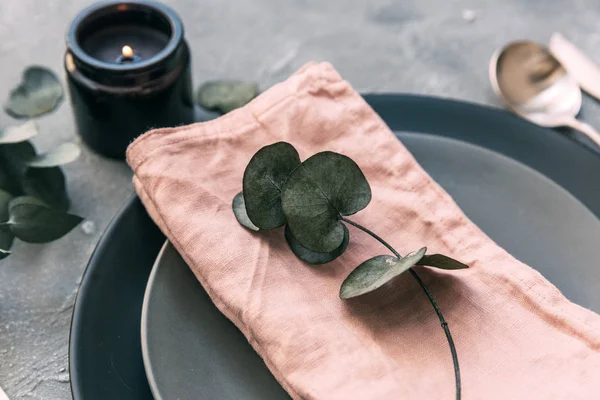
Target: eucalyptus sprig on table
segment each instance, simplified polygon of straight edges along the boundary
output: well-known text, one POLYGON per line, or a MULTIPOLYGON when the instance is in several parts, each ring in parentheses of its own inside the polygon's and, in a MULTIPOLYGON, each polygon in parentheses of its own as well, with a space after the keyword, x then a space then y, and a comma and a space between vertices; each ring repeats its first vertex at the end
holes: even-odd
POLYGON ((244 172, 243 179, 243 191, 235 196, 232 203, 233 211, 239 223, 252 231, 269 230, 285 225, 285 238, 293 253, 302 260, 311 264, 323 264, 332 261, 344 253, 349 243, 350 234, 346 224, 351 225, 370 235, 386 247, 393 255, 379 255, 365 261, 350 273, 341 286, 339 296, 343 299, 350 299, 376 290, 403 273, 408 271, 423 289, 439 319, 450 346, 455 372, 456 398, 460 399, 461 389, 459 367, 456 351, 448 325, 432 295, 413 267, 422 265, 449 270, 468 268, 465 264, 441 254, 426 255, 426 246, 402 257, 393 247, 369 229, 347 218, 365 208, 371 200, 371 190, 368 182, 357 164, 347 156, 330 151, 320 152, 301 162, 298 152, 290 143, 279 142, 262 148, 252 157, 244 172))
MULTIPOLYGON (((70 203, 66 190, 65 177, 60 166, 73 161, 80 155, 80 148, 74 143, 65 143, 43 154, 38 154, 29 140, 39 133, 35 120, 29 120, 23 124, 11 126, 0 129, 0 260, 8 256, 15 238, 32 243, 44 243, 60 238, 82 221, 81 217, 67 213, 70 203)), ((54 110, 60 103, 63 97, 63 89, 57 77, 49 69, 35 66, 24 70, 22 81, 10 94, 4 106, 5 111, 14 118, 26 119, 38 117, 54 110)))

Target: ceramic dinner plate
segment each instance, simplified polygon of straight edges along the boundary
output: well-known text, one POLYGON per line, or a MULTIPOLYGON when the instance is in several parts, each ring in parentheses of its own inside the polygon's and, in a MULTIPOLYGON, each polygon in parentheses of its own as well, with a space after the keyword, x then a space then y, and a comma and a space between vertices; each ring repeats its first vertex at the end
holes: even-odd
MULTIPOLYGON (((559 133, 534 126, 503 111, 462 102, 427 97, 391 95, 365 95, 366 99, 394 131, 424 133, 429 135, 402 134, 402 139, 421 163, 455 198, 471 218, 493 238, 518 258, 538 269, 572 300, 600 312, 600 293, 597 243, 599 238, 600 186, 597 176, 600 169, 600 158, 593 150, 559 133)), ((164 238, 149 218, 137 198, 132 198, 107 229, 88 265, 74 309, 70 348, 71 386, 75 400, 133 399, 150 400, 152 395, 145 372, 140 341, 140 320, 144 290, 148 291, 145 338, 147 365, 157 398, 170 399, 278 399, 286 396, 238 331, 218 313, 191 273, 174 252, 166 249, 157 265, 152 284, 146 287, 149 275, 164 238), (185 303, 184 292, 191 296, 185 303), (178 290, 170 292, 179 281, 178 290)))
MULTIPOLYGON (((587 307, 600 304, 600 273, 594 261, 600 259, 600 221, 572 195, 553 182, 532 169, 497 153, 460 141, 431 135, 398 133, 399 137, 430 175, 449 192, 464 211, 482 230, 513 255, 538 270, 572 300, 587 307), (585 280, 589 284, 582 290, 579 280, 585 280)), ((148 283, 142 311, 141 333, 142 351, 148 379, 155 398, 161 400, 198 398, 228 400, 260 400, 289 398, 269 373, 264 364, 235 326, 222 316, 172 245, 167 243, 158 257, 148 283)))

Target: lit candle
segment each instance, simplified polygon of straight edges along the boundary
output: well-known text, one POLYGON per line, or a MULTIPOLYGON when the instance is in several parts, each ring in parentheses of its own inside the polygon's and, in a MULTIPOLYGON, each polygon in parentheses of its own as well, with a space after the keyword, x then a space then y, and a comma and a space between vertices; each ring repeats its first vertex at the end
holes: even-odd
POLYGON ((130 46, 126 45, 122 47, 122 56, 126 58, 132 58, 134 53, 133 54, 133 50, 130 46))
POLYGON ((128 0, 97 3, 82 11, 74 20, 67 34, 67 49, 65 60, 70 95, 79 134, 92 149, 108 157, 123 158, 128 144, 136 137, 150 128, 172 126, 194 122, 189 50, 183 36, 183 27, 179 18, 172 9, 162 4, 145 0, 128 0))

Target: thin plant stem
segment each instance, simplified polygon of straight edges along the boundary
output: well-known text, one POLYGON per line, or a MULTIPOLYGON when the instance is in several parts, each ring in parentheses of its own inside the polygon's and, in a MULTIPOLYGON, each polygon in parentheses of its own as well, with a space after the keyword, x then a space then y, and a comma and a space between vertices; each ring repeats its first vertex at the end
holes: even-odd
MULTIPOLYGON (((455 378, 456 396, 456 400, 460 400, 461 396, 460 369, 455 345, 447 323, 432 294, 414 269, 410 267, 409 271, 418 284, 422 288, 438 317, 448 342, 450 349, 453 362, 455 378)), ((400 254, 389 244, 379 236, 370 230, 355 222, 342 217, 341 220, 359 229, 368 234, 377 240, 393 253, 398 258, 402 258, 400 254)))

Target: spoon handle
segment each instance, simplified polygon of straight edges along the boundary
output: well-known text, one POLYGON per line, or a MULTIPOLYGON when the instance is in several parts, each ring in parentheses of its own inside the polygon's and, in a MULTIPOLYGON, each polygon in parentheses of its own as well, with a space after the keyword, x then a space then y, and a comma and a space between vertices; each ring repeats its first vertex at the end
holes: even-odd
POLYGON ((567 120, 564 124, 581 132, 594 142, 596 145, 600 146, 600 133, 594 128, 588 124, 580 121, 574 118, 567 120))
POLYGON ((598 99, 600 99, 600 66, 583 53, 583 52, 559 33, 554 33, 551 38, 548 47, 552 53, 575 79, 578 82, 582 89, 598 99))

